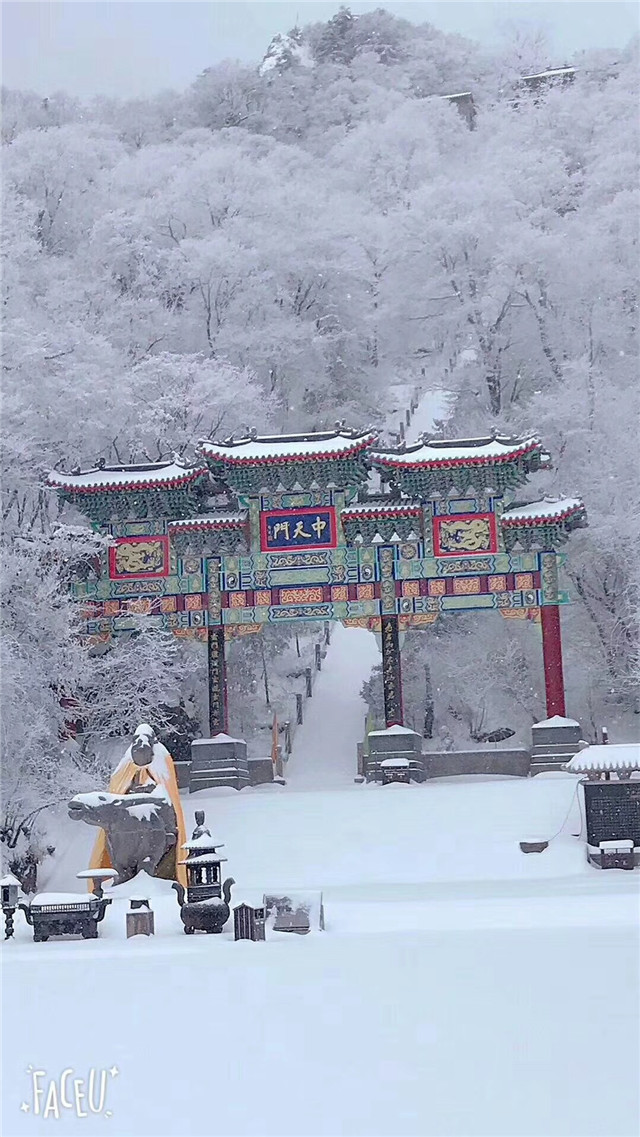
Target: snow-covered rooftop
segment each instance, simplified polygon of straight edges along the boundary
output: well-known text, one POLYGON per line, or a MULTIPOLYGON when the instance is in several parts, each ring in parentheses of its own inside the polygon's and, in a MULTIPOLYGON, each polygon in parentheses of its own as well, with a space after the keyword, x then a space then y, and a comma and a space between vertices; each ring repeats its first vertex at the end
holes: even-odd
POLYGON ((208 469, 201 467, 185 466, 174 461, 167 463, 152 463, 123 466, 98 468, 84 472, 76 471, 69 473, 53 471, 47 476, 47 486, 81 493, 101 491, 107 489, 143 489, 159 487, 171 488, 194 480, 208 473, 208 469))
POLYGON ((224 847, 224 844, 213 840, 209 832, 205 832, 196 838, 193 838, 183 844, 181 848, 189 850, 201 848, 214 849, 224 847))
POLYGON ((293 461, 310 458, 343 458, 370 447, 377 440, 377 433, 373 431, 361 432, 339 430, 330 432, 248 438, 218 442, 202 441, 199 445, 199 451, 206 458, 233 464, 249 464, 268 461, 293 461))
POLYGON ((612 744, 588 746, 577 754, 565 765, 565 769, 573 773, 602 772, 621 770, 640 770, 640 742, 629 744, 612 744))
POLYGON ((522 82, 530 80, 548 78, 569 74, 573 75, 577 72, 575 68, 567 66, 562 68, 551 69, 538 73, 529 75, 521 76, 522 82))
POLYGON ((192 866, 200 866, 223 863, 228 859, 213 853, 206 853, 178 862, 181 864, 186 864, 192 866))
POLYGON ((431 441, 424 440, 403 450, 384 451, 378 450, 371 455, 375 466, 434 468, 451 465, 483 465, 514 460, 538 452, 544 461, 549 457, 544 453, 540 440, 534 437, 521 440, 496 437, 496 438, 431 441))
POLYGON ((580 499, 572 498, 562 498, 558 499, 546 498, 539 501, 519 506, 515 506, 504 511, 502 518, 502 524, 507 525, 523 523, 542 524, 563 521, 584 511, 584 504, 580 499))
POLYGON ((13 874, 9 873, 0 878, 0 885, 5 887, 10 886, 18 886, 21 890, 22 886, 21 883, 13 874))

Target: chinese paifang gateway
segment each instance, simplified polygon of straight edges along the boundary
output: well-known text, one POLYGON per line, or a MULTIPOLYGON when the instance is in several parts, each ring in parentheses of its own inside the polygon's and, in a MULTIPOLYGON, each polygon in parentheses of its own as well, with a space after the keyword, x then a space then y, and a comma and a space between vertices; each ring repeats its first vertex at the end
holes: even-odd
POLYGON ((93 578, 76 583, 73 590, 86 609, 86 635, 95 643, 132 628, 142 614, 152 626, 208 641, 210 728, 212 737, 227 730, 225 642, 231 635, 259 631, 265 624, 301 620, 335 620, 381 632, 386 725, 403 723, 399 629, 432 625, 444 612, 497 609, 503 616, 541 621, 548 716, 565 714, 559 607, 569 599, 558 585, 558 550, 573 529, 586 525, 585 506, 575 497, 520 503, 514 499, 531 475, 551 462, 540 440, 498 437, 437 441, 424 438, 413 447, 378 449, 376 432, 339 429, 329 432, 207 441, 200 443, 198 464, 162 463, 50 474, 48 484, 114 540, 93 578), (373 473, 385 489, 373 496, 368 490, 373 473))

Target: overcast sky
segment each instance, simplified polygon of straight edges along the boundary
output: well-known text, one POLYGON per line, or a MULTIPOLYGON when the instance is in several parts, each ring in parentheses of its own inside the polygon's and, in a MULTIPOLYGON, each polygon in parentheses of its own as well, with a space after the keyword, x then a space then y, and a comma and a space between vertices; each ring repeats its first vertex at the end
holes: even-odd
MULTIPOLYGON (((295 25, 330 18, 340 7, 340 0, 333 3, 299 0, 295 2, 207 2, 196 3, 183 0, 136 2, 39 2, 6 0, 2 5, 3 43, 3 83, 8 87, 31 89, 45 95, 61 89, 81 97, 103 94, 130 97, 169 88, 183 89, 206 67, 225 58, 260 61, 272 36, 295 25)), ((443 31, 459 33, 487 44, 499 42, 505 23, 516 19, 545 26, 555 51, 549 65, 563 63, 573 52, 584 48, 623 47, 639 28, 638 3, 613 0, 556 0, 552 2, 491 2, 487 0, 398 3, 378 1, 371 3, 351 3, 354 13, 383 7, 413 22, 428 21, 443 31)))

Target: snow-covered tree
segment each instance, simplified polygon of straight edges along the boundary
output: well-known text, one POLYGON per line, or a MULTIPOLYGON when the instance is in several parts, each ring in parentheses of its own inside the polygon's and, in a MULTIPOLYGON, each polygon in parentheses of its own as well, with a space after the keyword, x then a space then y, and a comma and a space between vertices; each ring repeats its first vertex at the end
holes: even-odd
MULTIPOLYGON (((118 728, 118 708, 98 701, 100 682, 116 684, 120 705, 134 718, 148 689, 158 689, 165 702, 193 693, 197 672, 165 643, 157 660, 143 635, 121 641, 107 656, 90 656, 77 640, 62 578, 48 555, 59 503, 42 485, 48 468, 191 454, 198 437, 255 426, 286 430, 330 425, 336 419, 384 422, 391 382, 420 380, 450 391, 448 434, 539 432, 553 453, 555 466, 531 486, 532 499, 544 491, 581 494, 587 505, 591 527, 573 537, 567 571, 574 603, 564 616, 568 679, 575 713, 592 725, 610 704, 629 710, 638 676, 638 459, 629 423, 637 416, 635 363, 638 336, 637 47, 580 55, 572 84, 539 86, 534 97, 511 99, 515 79, 555 63, 537 30, 517 31, 493 52, 425 23, 412 25, 383 10, 355 15, 344 7, 328 22, 297 29, 282 39, 274 67, 225 62, 203 72, 186 92, 133 100, 95 99, 85 107, 67 96, 4 91, 3 275, 2 553, 9 607, 3 649, 5 753, 27 755, 11 797, 25 816, 51 801, 49 775, 67 790, 89 757, 61 744, 60 683, 93 676, 84 716, 95 736, 118 728), (448 95, 471 90, 477 111, 473 132, 448 95), (44 748, 51 758, 44 774, 35 758, 44 748), (178 692, 168 691, 170 671, 179 677, 178 692)), ((459 730, 505 716, 498 692, 507 692, 523 723, 538 713, 540 648, 534 627, 515 628, 481 614, 478 633, 471 618, 408 637, 407 709, 419 725, 432 704, 435 734, 451 715, 459 730), (482 634, 482 676, 465 711, 462 694, 482 634), (448 676, 449 702, 442 697, 442 671, 448 676)), ((261 717, 248 703, 264 681, 261 650, 238 641, 232 652, 247 662, 236 670, 248 724, 261 717)), ((70 558, 77 538, 57 532, 70 558)))

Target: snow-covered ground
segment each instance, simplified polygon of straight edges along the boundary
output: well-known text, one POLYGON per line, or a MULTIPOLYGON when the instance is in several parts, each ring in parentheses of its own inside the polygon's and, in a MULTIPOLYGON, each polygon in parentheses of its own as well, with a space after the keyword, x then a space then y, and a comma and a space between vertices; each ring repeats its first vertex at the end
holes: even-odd
MULTIPOLYGON (((557 774, 528 779, 449 779, 418 786, 355 786, 355 745, 362 736, 366 708, 358 693, 379 657, 374 636, 337 626, 286 771, 287 784, 183 795, 188 831, 200 807, 229 860, 225 867, 237 882, 232 901, 260 902, 264 891, 323 890, 327 930, 302 937, 269 931, 266 943, 234 943, 230 923, 222 936, 184 935, 169 882, 150 882, 156 937, 125 940, 126 895, 119 894, 108 910, 97 941, 57 940, 35 945, 20 913, 3 954, 4 1136, 109 1132, 122 1137, 409 1137, 633 1137, 638 1134, 640 1038, 640 933, 637 873, 595 870, 586 864, 577 779, 557 774), (86 1096, 91 1070, 105 1073, 106 1096, 98 1116, 88 1112, 88 1095, 68 1109, 74 1078, 86 1096), (532 837, 554 838, 545 853, 524 855, 517 842, 532 837), (42 1117, 49 1093, 61 1112, 42 1117), (34 1072, 43 1094, 35 1117, 34 1072)), ((54 856, 41 886, 52 891, 81 890, 74 873, 87 866, 95 831, 61 817, 54 856)), ((411 438, 431 424, 432 409, 414 418, 411 438)))
MULTIPOLYGON (((42 1086, 71 1066, 86 1081, 90 1068, 119 1070, 106 1084, 110 1131, 124 1137, 263 1135, 449 1135, 598 1137, 637 1134, 638 1078, 639 932, 637 874, 589 869, 584 858, 574 778, 555 775, 531 780, 451 780, 419 786, 349 786, 312 792, 287 786, 200 793, 184 800, 189 827, 199 806, 226 847, 228 870, 238 882, 233 899, 258 899, 264 889, 323 888, 327 930, 302 937, 271 933, 267 943, 234 943, 229 930, 219 936, 183 936, 174 895, 165 883, 153 882, 156 938, 125 940, 125 899, 113 901, 95 942, 63 940, 36 945, 19 914, 16 936, 4 949, 4 1135, 103 1131, 103 1117, 34 1117, 31 1066, 43 1071, 42 1086), (552 833, 565 828, 544 854, 523 855, 518 838, 552 833)), ((83 844, 76 836, 76 863, 70 851, 49 887, 74 888, 73 872, 85 864, 83 844)))

